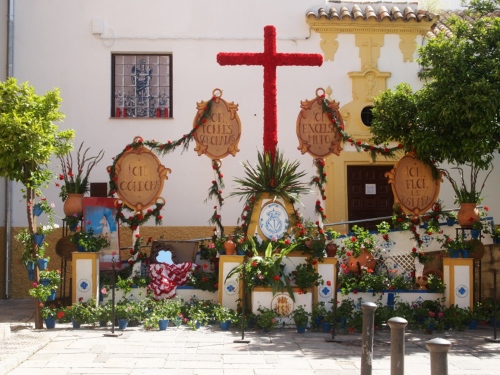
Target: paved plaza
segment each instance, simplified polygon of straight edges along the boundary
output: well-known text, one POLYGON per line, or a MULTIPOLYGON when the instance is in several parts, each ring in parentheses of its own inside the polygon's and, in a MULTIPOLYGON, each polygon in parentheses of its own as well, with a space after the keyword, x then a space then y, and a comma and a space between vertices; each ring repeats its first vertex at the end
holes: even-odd
MULTIPOLYGON (((33 313, 33 300, 0 300, 0 324, 10 324, 11 336, 0 340, 0 374, 28 375, 91 374, 158 374, 181 375, 290 375, 294 374, 309 375, 315 374, 344 375, 361 374, 361 334, 335 335, 336 342, 327 342, 331 335, 318 332, 295 333, 293 329, 277 329, 267 334, 260 331, 245 332, 245 338, 251 343, 237 343, 242 337, 240 330, 221 331, 218 326, 207 326, 195 331, 186 326, 170 327, 165 331, 146 331, 141 327, 128 328, 123 331, 115 330, 116 336, 105 336, 111 334, 111 327, 104 328, 85 326, 78 330, 72 329, 71 324, 57 324, 55 329, 34 330, 33 313)), ((412 331, 406 331, 405 375, 430 375, 430 355, 426 347, 426 342, 439 336, 453 343, 448 356, 448 374, 453 375, 500 375, 500 343, 486 341, 494 338, 493 327, 483 327, 478 329, 461 332, 450 331, 432 334, 412 331)), ((372 374, 390 375, 390 330, 375 331, 372 374)))

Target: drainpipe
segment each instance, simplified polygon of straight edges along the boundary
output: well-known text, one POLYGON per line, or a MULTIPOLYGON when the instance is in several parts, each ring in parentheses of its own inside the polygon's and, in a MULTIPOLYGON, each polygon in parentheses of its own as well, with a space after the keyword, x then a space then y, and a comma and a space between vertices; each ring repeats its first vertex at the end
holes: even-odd
MULTIPOLYGON (((11 245, 12 235, 12 189, 13 183, 7 177, 5 180, 5 293, 4 298, 7 299, 10 297, 10 291, 11 257, 12 249, 11 245)), ((7 78, 12 77, 13 75, 13 65, 14 43, 14 0, 9 0, 8 7, 7 46, 7 78)))

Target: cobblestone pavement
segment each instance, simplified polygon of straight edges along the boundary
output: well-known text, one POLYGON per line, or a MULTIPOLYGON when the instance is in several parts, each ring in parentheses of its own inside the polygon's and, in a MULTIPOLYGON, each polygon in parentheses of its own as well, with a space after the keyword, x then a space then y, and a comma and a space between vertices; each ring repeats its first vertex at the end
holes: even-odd
MULTIPOLYGON (((170 327, 165 331, 146 331, 141 327, 128 328, 123 331, 116 330, 114 336, 110 326, 106 328, 84 326, 80 329, 72 329, 71 324, 57 324, 55 329, 35 330, 33 320, 33 300, 0 300, 0 325, 10 324, 11 335, 0 341, 0 374, 38 374, 141 374, 198 375, 260 375, 325 374, 352 375, 361 373, 361 334, 335 335, 335 342, 329 342, 330 334, 308 331, 301 335, 290 329, 277 329, 267 334, 257 331, 245 332, 244 338, 250 343, 237 343, 243 337, 239 330, 222 331, 216 326, 207 326, 195 331, 186 326, 170 327)), ((448 375, 498 375, 500 371, 500 343, 486 341, 494 338, 493 327, 461 332, 449 331, 430 335, 422 332, 407 331, 405 339, 405 375, 424 375, 431 374, 429 353, 426 347, 428 341, 437 337, 443 338, 453 343, 448 355, 448 375)), ((373 353, 372 375, 387 375, 391 373, 390 344, 390 330, 382 330, 375 333, 373 353)))

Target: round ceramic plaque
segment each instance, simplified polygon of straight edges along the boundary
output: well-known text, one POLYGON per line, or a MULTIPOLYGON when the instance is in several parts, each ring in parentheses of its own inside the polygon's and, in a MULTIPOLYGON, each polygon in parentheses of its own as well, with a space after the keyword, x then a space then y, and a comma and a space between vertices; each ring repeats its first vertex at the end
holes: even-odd
POLYGON ((272 238, 280 239, 285 233, 288 229, 289 223, 289 219, 288 214, 284 206, 276 202, 265 204, 261 211, 259 217, 259 227, 263 235, 269 239, 274 239, 272 238))

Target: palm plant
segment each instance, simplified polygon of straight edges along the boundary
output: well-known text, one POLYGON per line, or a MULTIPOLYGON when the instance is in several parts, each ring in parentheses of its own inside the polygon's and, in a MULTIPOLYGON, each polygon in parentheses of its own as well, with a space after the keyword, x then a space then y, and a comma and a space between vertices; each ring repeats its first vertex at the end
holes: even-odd
POLYGON ((236 178, 234 181, 240 186, 229 196, 239 196, 247 201, 253 197, 257 200, 260 194, 264 192, 272 193, 292 203, 296 201, 299 195, 308 192, 307 184, 299 180, 307 174, 303 171, 296 171, 300 165, 298 161, 292 162, 287 161, 278 149, 274 156, 269 153, 262 153, 258 152, 258 163, 254 166, 247 162, 242 163, 246 177, 242 178, 236 178))

